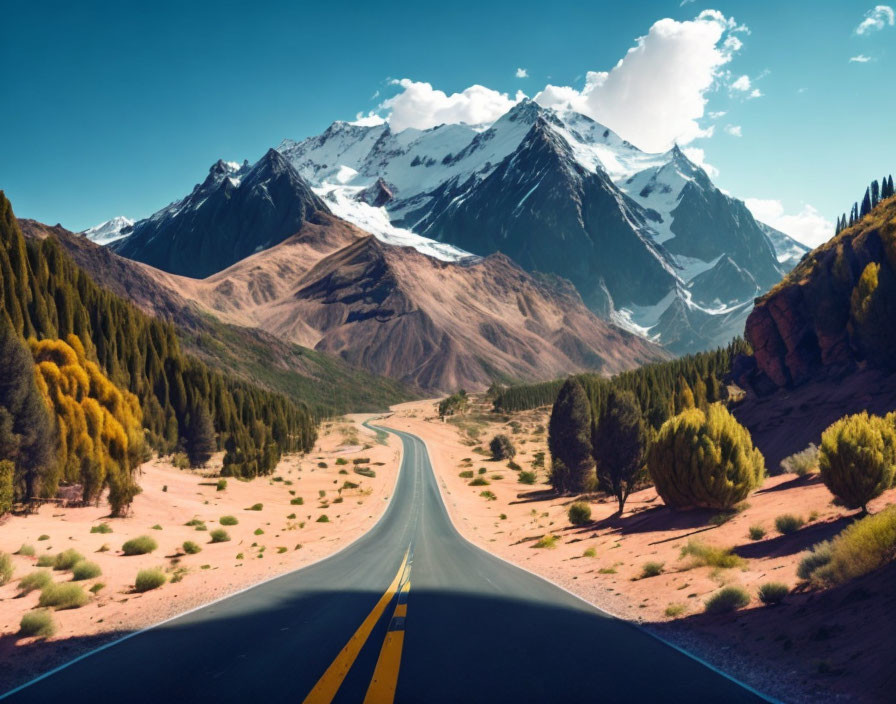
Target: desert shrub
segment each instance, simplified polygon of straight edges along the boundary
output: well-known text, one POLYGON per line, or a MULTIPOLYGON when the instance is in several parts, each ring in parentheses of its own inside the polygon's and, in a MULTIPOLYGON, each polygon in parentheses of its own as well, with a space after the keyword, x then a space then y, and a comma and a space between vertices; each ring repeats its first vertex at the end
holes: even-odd
POLYGON ((52 582, 52 576, 50 572, 46 570, 36 570, 21 578, 18 585, 19 595, 24 595, 36 590, 41 590, 52 582))
POLYGON ((325 469, 328 467, 328 463, 322 461, 317 463, 318 468, 325 469))
POLYGON ((155 568, 139 570, 135 582, 135 590, 138 592, 144 592, 155 589, 163 585, 168 580, 165 574, 161 569, 155 568))
POLYGON ((0 585, 6 584, 12 577, 14 573, 14 566, 10 555, 4 552, 0 552, 0 585))
POLYGON ((113 532, 112 528, 106 523, 102 523, 91 527, 90 532, 92 534, 108 534, 113 532))
POLYGON ((556 536, 548 534, 544 536, 534 543, 534 548, 546 548, 551 549, 556 547, 558 540, 556 536))
POLYGON ((596 557, 596 548, 594 547, 588 547, 583 553, 583 557, 587 557, 591 558, 596 557))
POLYGON ((227 486, 227 480, 222 478, 217 481, 216 486, 216 491, 222 491, 226 490, 227 486))
POLYGON ((362 464, 369 464, 370 462, 370 458, 368 457, 360 457, 352 460, 353 464, 357 465, 362 464))
POLYGON ((356 467, 352 470, 357 474, 370 478, 376 478, 376 472, 372 469, 368 467, 356 467))
POLYGON ((359 484, 349 481, 344 481, 343 485, 342 486, 342 490, 351 490, 359 488, 359 484))
POLYGON ((218 529, 211 531, 209 535, 211 543, 216 543, 227 542, 231 539, 228 533, 223 529, 218 529))
POLYGON ((497 496, 493 492, 489 490, 484 491, 480 492, 480 496, 485 499, 491 501, 496 500, 497 496))
POLYGON ((43 535, 39 536, 37 540, 40 541, 45 541, 50 539, 50 536, 46 534, 41 534, 43 535))
POLYGON ((880 417, 862 413, 845 417, 835 422, 822 434, 821 447, 819 453, 819 467, 822 480, 832 494, 848 508, 860 508, 867 513, 867 503, 888 488, 893 480, 896 461, 896 431, 892 423, 880 417))
POLYGON ((477 471, 478 474, 483 475, 487 473, 487 469, 484 467, 480 467, 477 471))
POLYGON ((304 501, 302 497, 296 497, 292 499, 291 498, 290 503, 292 505, 303 505, 304 501))
POLYGON ((712 404, 705 412, 697 408, 691 408, 663 423, 648 453, 648 467, 658 493, 666 504, 673 509, 682 510, 697 508, 729 509, 742 500, 761 483, 765 473, 763 456, 753 445, 749 432, 720 404, 712 404))
POLYGON ((185 452, 174 453, 171 457, 171 464, 175 467, 179 469, 185 470, 190 468, 190 464, 188 456, 185 452))
POLYGON ((39 606, 58 609, 60 610, 78 608, 84 606, 90 598, 81 585, 73 582, 66 582, 64 583, 53 583, 49 584, 42 589, 39 600, 39 606))
POLYGON ((235 517, 230 515, 225 515, 227 516, 222 516, 219 520, 220 525, 227 526, 233 526, 238 525, 239 520, 235 517))
POLYGON ((83 555, 73 549, 68 549, 56 555, 53 563, 54 569, 62 571, 71 570, 75 564, 85 559, 83 555))
MULTIPOLYGON (((0 460, 0 516, 4 515, 12 510, 15 496, 14 488, 15 484, 14 478, 16 473, 14 463, 8 460, 0 460)), ((24 364, 28 366, 27 355, 25 352, 24 364)), ((10 371, 8 365, 3 369, 7 374, 10 371)), ((39 407, 41 403, 37 402, 35 406, 39 407)), ((28 384, 33 388, 33 385, 28 384)))
POLYGON ((95 578, 101 575, 102 573, 100 566, 93 562, 82 560, 74 565, 72 569, 72 577, 73 581, 81 581, 95 578))
POLYGON ((648 578, 657 576, 663 572, 664 564, 663 562, 651 561, 647 561, 642 567, 640 578, 648 578))
POLYGON ((519 471, 523 468, 520 465, 513 460, 509 460, 506 466, 510 469, 514 471, 519 471))
POLYGON ((728 613, 743 607, 750 603, 750 594, 741 586, 730 585, 725 587, 710 597, 705 603, 705 611, 708 613, 728 613))
POLYGON ((582 501, 578 501, 571 504, 567 510, 568 518, 571 524, 576 525, 585 525, 591 521, 591 506, 586 502, 582 501))
POLYGON ((32 545, 28 544, 23 544, 15 554, 22 556, 34 557, 36 554, 36 550, 32 545))
POLYGON ((490 484, 490 481, 483 476, 478 476, 468 483, 471 486, 486 486, 490 484))
POLYGON ((518 478, 518 482, 528 485, 531 485, 535 483, 537 479, 536 473, 533 471, 528 471, 524 470, 519 472, 518 478))
POLYGON ((465 470, 460 472, 458 476, 461 478, 468 479, 472 479, 475 473, 471 470, 465 470))
POLYGON ((249 507, 244 510, 255 511, 262 511, 263 509, 263 504, 261 503, 258 503, 254 504, 250 507, 249 507))
POLYGON ((492 474, 489 478, 493 481, 500 481, 504 479, 503 475, 499 474, 492 474))
POLYGON ((183 551, 187 554, 196 554, 201 552, 201 547, 197 543, 188 540, 183 543, 182 546, 183 551))
POLYGON ((51 555, 46 554, 39 556, 36 563, 38 567, 53 567, 55 563, 55 557, 51 555))
POLYGON ((346 465, 348 464, 348 460, 340 457, 336 459, 335 464, 338 465, 346 465))
POLYGON ((516 450, 512 442, 506 435, 498 434, 492 438, 489 444, 489 448, 492 458, 496 460, 508 460, 513 458, 516 454, 516 450))
POLYGON ((708 566, 726 569, 741 566, 746 562, 729 548, 724 548, 708 545, 699 541, 691 540, 681 549, 680 559, 690 556, 692 558, 690 567, 708 566))
POLYGON ((819 459, 819 449, 814 443, 810 443, 810 445, 805 449, 781 460, 780 465, 783 472, 796 474, 798 476, 804 476, 817 470, 819 459))
POLYGON ((95 582, 89 589, 90 593, 96 594, 100 592, 100 591, 106 587, 105 583, 99 582, 95 582))
POLYGON ((260 528, 256 528, 253 533, 257 536, 262 535, 264 534, 264 530, 260 528))
POLYGON ((828 586, 836 586, 869 573, 892 561, 896 555, 896 506, 892 506, 874 515, 868 516, 850 525, 830 542, 830 560, 827 565, 812 570, 812 580, 828 586))
POLYGON ((37 609, 25 613, 22 617, 20 622, 19 635, 26 637, 47 637, 51 636, 55 633, 56 629, 55 623, 51 612, 43 609, 37 609))
POLYGON ((766 605, 771 605, 781 603, 790 591, 788 585, 778 582, 770 582, 761 585, 757 592, 759 600, 766 605))
POLYGON ((162 526, 160 524, 156 524, 152 526, 151 529, 156 530, 163 530, 162 526))
POLYGON ((755 541, 760 540, 766 535, 766 531, 764 527, 760 525, 754 525, 749 527, 748 534, 750 539, 755 541))
POLYGON ((330 519, 328 517, 326 514, 321 514, 316 520, 316 522, 321 523, 328 523, 330 519))
POLYGON ((155 539, 149 536, 144 535, 127 541, 123 544, 122 549, 123 553, 127 556, 140 555, 150 553, 157 549, 158 545, 155 539))
POLYGON ((684 614, 687 609, 686 605, 678 603, 670 603, 666 608, 664 612, 665 616, 669 618, 676 618, 684 614))
POLYGON ((804 526, 805 521, 801 516, 797 516, 793 514, 782 514, 775 518, 775 528, 782 534, 790 534, 794 533, 804 526))
POLYGON ((797 574, 800 579, 806 580, 810 580, 814 572, 818 569, 825 566, 830 562, 832 555, 832 545, 830 541, 824 541, 812 547, 801 559, 797 569, 797 574))

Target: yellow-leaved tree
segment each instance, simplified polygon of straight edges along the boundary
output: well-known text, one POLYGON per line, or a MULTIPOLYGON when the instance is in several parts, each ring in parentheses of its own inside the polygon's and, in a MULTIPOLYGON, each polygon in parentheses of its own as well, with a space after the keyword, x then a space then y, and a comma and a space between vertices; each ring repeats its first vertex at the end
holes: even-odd
POLYGON ((135 395, 119 388, 107 378, 97 364, 87 358, 80 338, 70 334, 65 340, 28 340, 36 366, 37 385, 55 416, 58 433, 58 468, 55 476, 48 479, 55 488, 62 481, 82 484, 84 502, 98 501, 104 489, 108 488, 112 516, 118 516, 126 512, 135 495, 140 491, 134 476, 144 452, 141 405, 135 395))

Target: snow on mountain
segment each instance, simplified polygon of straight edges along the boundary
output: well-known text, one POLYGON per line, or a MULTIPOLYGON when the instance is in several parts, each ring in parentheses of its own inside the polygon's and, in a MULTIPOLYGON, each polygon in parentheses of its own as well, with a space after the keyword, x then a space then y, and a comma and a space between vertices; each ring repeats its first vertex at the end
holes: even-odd
POLYGON ((122 216, 118 216, 83 231, 79 234, 100 245, 107 245, 128 236, 132 230, 135 220, 122 216))

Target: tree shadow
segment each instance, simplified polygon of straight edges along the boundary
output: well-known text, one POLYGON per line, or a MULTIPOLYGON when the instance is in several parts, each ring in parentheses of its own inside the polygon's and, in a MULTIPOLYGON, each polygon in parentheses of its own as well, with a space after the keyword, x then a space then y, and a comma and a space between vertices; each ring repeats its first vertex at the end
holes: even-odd
POLYGON ((760 494, 782 491, 821 483, 820 475, 816 473, 812 473, 801 477, 799 476, 777 485, 758 489, 755 493, 760 494))
POLYGON ((792 534, 784 534, 771 538, 745 544, 735 548, 734 552, 740 556, 749 559, 786 556, 807 550, 817 543, 831 539, 855 520, 856 516, 846 516, 833 520, 811 524, 792 534))

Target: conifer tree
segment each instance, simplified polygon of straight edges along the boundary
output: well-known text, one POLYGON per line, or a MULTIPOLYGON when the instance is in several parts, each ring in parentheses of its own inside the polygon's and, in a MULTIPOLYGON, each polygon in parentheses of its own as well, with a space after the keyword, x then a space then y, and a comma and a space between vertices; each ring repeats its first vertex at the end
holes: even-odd
POLYGON ((861 208, 858 219, 865 217, 871 210, 871 204, 870 189, 866 188, 865 194, 861 204, 861 208))
POLYGON ((604 410, 597 425, 593 441, 593 451, 596 462, 598 480, 617 498, 619 515, 623 513, 625 502, 643 473, 647 440, 647 432, 640 408, 634 394, 628 391, 614 391, 610 392, 604 410))
POLYGON ((193 408, 189 416, 185 441, 186 452, 191 467, 204 467, 216 449, 216 438, 212 419, 205 405, 198 402, 193 408))
POLYGON ((871 184, 870 190, 871 192, 871 199, 870 204, 872 209, 877 206, 880 201, 880 186, 878 181, 874 180, 871 184))
POLYGON ((548 432, 548 444, 552 462, 551 483, 555 490, 562 493, 571 492, 580 492, 585 489, 594 464, 592 453, 591 433, 592 419, 589 401, 581 384, 576 378, 571 377, 562 385, 552 411, 548 432))

